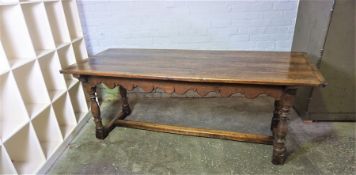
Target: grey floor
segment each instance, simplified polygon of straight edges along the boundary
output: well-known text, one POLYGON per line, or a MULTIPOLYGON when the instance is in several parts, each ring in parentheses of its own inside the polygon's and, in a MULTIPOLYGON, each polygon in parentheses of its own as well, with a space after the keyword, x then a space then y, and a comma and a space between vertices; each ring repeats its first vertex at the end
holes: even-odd
MULTIPOLYGON (((205 138, 177 135, 125 128, 115 128, 105 140, 97 140, 94 135, 94 125, 92 120, 86 125, 79 135, 70 145, 49 171, 49 174, 182 174, 311 174, 354 174, 356 169, 355 154, 355 123, 332 123, 328 122, 308 123, 303 123, 293 110, 291 114, 287 147, 289 156, 284 166, 276 166, 271 163, 272 145, 266 145, 205 138)), ((165 123, 173 123, 178 125, 200 127, 257 133, 270 134, 269 127, 274 102, 268 97, 260 97, 256 100, 250 100, 240 97, 227 98, 158 98, 134 99, 130 102, 133 108, 133 114, 128 118, 165 123)), ((109 116, 116 111, 110 102, 106 102, 102 105, 104 119, 108 120, 109 116)), ((115 102, 114 106, 119 106, 115 102)))

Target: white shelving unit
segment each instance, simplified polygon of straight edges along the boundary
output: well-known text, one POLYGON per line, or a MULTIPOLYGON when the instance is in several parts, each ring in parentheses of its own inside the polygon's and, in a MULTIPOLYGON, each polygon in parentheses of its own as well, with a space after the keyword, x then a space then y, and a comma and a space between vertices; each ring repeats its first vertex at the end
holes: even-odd
POLYGON ((88 58, 75 0, 0 0, 0 174, 31 174, 40 172, 49 162, 53 162, 59 151, 68 143, 77 127, 87 121, 88 106, 86 102, 82 86, 73 76, 65 76, 59 73, 60 69, 88 58))

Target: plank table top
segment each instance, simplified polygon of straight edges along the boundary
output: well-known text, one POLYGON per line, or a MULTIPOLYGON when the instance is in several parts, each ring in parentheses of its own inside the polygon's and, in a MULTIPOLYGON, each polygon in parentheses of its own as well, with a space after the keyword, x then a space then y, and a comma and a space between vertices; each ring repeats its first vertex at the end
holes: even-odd
POLYGON ((273 52, 251 51, 230 51, 196 50, 153 49, 108 49, 79 63, 70 66, 62 70, 61 73, 84 75, 114 77, 140 79, 167 80, 191 82, 224 83, 247 84, 272 85, 295 86, 318 86, 325 85, 325 81, 320 72, 316 69, 314 65, 310 64, 307 57, 304 53, 294 52, 273 52))

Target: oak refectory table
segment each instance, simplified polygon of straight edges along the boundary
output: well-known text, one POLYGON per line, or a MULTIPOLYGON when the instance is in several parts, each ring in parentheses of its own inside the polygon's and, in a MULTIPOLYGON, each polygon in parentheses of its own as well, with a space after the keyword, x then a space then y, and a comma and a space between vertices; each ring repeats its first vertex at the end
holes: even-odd
POLYGON ((96 126, 96 137, 103 140, 115 126, 119 126, 178 134, 234 140, 268 144, 273 144, 272 164, 284 164, 286 157, 286 138, 288 127, 287 123, 289 110, 292 107, 297 88, 307 86, 322 86, 326 85, 324 78, 316 68, 308 62, 307 54, 294 52, 223 51, 183 50, 157 49, 109 49, 81 62, 62 69, 60 73, 71 74, 82 82, 87 96, 90 101, 91 110, 96 126), (227 97, 235 93, 241 93, 247 98, 253 99, 262 94, 272 97, 275 101, 275 107, 271 123, 272 136, 260 135, 199 128, 194 128, 145 122, 125 119, 131 112, 127 97, 127 90, 131 90, 138 86, 146 92, 152 92, 156 87, 167 93, 183 94, 189 90, 196 91, 200 96, 204 96, 211 92, 218 92, 222 97, 227 97), (122 103, 122 112, 105 126, 102 123, 96 92, 96 87, 101 82, 111 88, 119 86, 122 103))

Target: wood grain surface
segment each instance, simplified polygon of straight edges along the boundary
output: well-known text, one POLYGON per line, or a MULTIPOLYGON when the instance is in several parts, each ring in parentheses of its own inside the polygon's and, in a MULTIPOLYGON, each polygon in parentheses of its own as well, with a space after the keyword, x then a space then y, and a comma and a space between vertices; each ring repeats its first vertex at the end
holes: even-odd
POLYGON ((72 65, 65 69, 61 70, 62 73, 81 75, 89 75, 113 77, 160 80, 169 80, 191 82, 226 83, 249 84, 275 85, 296 86, 318 86, 325 85, 325 80, 318 70, 308 62, 308 58, 303 53, 287 52, 271 52, 249 51, 234 51, 190 50, 156 49, 108 49, 78 64, 72 65))

